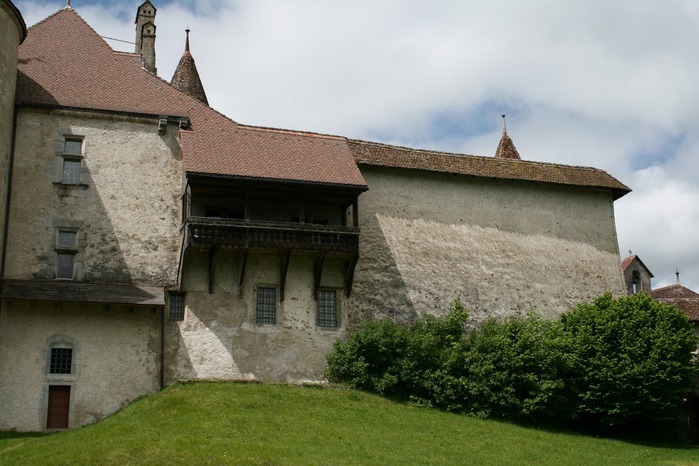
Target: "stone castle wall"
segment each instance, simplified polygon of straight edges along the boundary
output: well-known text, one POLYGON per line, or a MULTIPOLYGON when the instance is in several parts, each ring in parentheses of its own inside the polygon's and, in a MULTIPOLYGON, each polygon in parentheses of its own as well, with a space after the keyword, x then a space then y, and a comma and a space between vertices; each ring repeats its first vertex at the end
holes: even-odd
MULTIPOLYGON (((7 200, 7 192, 9 168, 12 141, 15 93, 17 72, 18 47, 23 35, 23 30, 17 20, 16 15, 5 1, 0 1, 0 245, 3 240, 5 221, 5 208, 7 200)), ((2 259, 0 251, 0 262, 2 259)))
POLYGON ((69 427, 76 427, 91 423, 120 409, 139 397, 154 392, 159 388, 160 374, 160 309, 150 308, 62 303, 35 303, 5 300, 0 317, 0 396, 3 407, 0 411, 0 430, 37 431, 46 429, 48 385, 71 385, 69 427), (69 344, 73 349, 73 374, 49 374, 50 347, 54 343, 69 344))
POLYGON ((238 288, 239 254, 233 249, 221 248, 217 254, 213 293, 208 293, 208 251, 193 249, 188 250, 184 270, 183 288, 186 292, 186 306, 185 321, 166 323, 166 380, 206 379, 287 381, 316 380, 323 377, 326 355, 335 339, 343 334, 347 322, 346 301, 342 292, 343 278, 342 271, 343 261, 326 257, 320 288, 337 290, 339 326, 333 329, 319 328, 316 324, 316 303, 313 297, 313 258, 308 255, 292 253, 287 274, 284 302, 279 302, 280 260, 278 253, 249 252, 243 286, 238 288), (257 325, 256 320, 256 290, 258 286, 277 287, 277 323, 273 325, 257 325))
POLYGON ((570 309, 579 302, 591 299, 607 291, 622 294, 624 290, 620 267, 611 193, 598 190, 485 179, 363 166, 361 170, 371 189, 360 196, 359 209, 361 229, 360 254, 350 312, 353 323, 369 316, 389 316, 401 321, 410 321, 421 312, 442 313, 454 298, 460 297, 477 321, 487 316, 535 311, 548 315, 556 315, 570 309))
POLYGON ((166 134, 159 135, 157 120, 122 118, 57 111, 38 111, 23 109, 18 117, 17 144, 13 186, 13 206, 10 223, 6 278, 50 280, 56 276, 56 232, 61 226, 78 230, 78 249, 75 260, 75 279, 88 282, 105 283, 133 283, 163 286, 175 283, 180 242, 181 206, 180 196, 182 179, 181 154, 177 141, 177 126, 170 124, 166 134), (61 184, 63 140, 71 136, 84 137, 80 185, 61 184))

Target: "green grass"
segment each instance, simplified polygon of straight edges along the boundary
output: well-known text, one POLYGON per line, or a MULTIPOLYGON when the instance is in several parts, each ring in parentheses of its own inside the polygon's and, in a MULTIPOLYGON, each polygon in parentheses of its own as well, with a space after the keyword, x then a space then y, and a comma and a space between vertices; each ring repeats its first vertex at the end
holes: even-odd
POLYGON ((120 412, 91 426, 50 435, 0 433, 0 465, 85 464, 114 465, 238 464, 267 465, 356 465, 416 464, 539 465, 699 465, 699 449, 683 445, 642 445, 566 432, 555 432, 523 427, 503 422, 483 420, 394 403, 373 395, 344 389, 237 383, 192 383, 172 386, 153 396, 139 400, 120 412))

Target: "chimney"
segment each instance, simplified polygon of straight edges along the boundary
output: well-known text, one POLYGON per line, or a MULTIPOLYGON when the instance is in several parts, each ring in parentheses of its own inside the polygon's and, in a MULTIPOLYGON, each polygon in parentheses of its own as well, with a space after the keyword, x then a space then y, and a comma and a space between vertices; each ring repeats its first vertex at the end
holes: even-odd
POLYGON ((143 67, 150 72, 157 74, 157 69, 155 63, 155 49, 156 27, 154 23, 157 10, 150 1, 146 1, 138 7, 136 21, 136 39, 135 52, 141 54, 143 67))

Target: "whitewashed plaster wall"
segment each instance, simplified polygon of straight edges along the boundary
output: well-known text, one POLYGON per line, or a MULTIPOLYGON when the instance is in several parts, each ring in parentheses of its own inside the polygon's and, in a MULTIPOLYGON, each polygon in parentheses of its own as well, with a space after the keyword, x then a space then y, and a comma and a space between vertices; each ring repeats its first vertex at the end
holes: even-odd
POLYGON ((326 257, 320 288, 337 290, 338 304, 338 327, 334 329, 319 328, 316 324, 317 303, 313 298, 313 256, 292 252, 287 275, 284 302, 279 302, 280 256, 274 253, 249 252, 243 286, 238 290, 238 274, 240 257, 234 249, 222 248, 217 252, 213 294, 208 292, 208 252, 204 249, 192 248, 187 251, 183 280, 186 308, 184 321, 166 323, 166 380, 208 379, 286 381, 318 380, 323 377, 326 363, 325 357, 335 339, 344 331, 347 320, 345 296, 342 290, 344 259, 326 257), (260 325, 256 323, 256 290, 258 286, 277 287, 277 323, 273 325, 260 325))
POLYGON ((19 112, 13 187, 13 205, 10 222, 6 278, 25 279, 54 279, 56 271, 56 231, 58 227, 73 227, 78 229, 79 250, 76 259, 76 279, 89 282, 114 283, 136 283, 160 286, 175 283, 181 219, 181 152, 177 142, 177 125, 170 124, 165 135, 158 134, 158 121, 114 116, 53 110, 45 111, 23 109, 19 112), (64 136, 84 136, 84 155, 80 186, 59 184, 64 136))
POLYGON ((420 312, 443 313, 454 298, 460 297, 477 322, 489 315, 517 314, 535 311, 548 315, 556 315, 572 308, 580 301, 589 300, 607 291, 623 295, 624 289, 620 267, 611 192, 602 190, 577 188, 539 183, 516 182, 362 166, 362 171, 370 189, 359 197, 359 212, 361 229, 360 256, 350 308, 350 320, 353 324, 363 318, 387 316, 406 322, 415 318, 420 312))
POLYGON ((76 427, 91 423, 118 410, 137 398, 158 390, 160 380, 160 333, 161 311, 155 307, 139 307, 45 303, 41 304, 18 301, 4 301, 0 317, 0 398, 2 405, 0 412, 0 430, 37 431, 46 429, 48 385, 71 385, 69 427, 76 427), (51 341, 67 341, 73 344, 73 374, 48 374, 51 341))

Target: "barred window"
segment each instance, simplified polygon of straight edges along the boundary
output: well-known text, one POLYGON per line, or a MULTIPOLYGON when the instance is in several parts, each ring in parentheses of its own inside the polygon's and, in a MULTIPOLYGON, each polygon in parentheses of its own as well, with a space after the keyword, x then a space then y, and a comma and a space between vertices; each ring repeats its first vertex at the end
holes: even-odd
POLYGON ((50 374, 71 374, 72 370, 72 348, 51 348, 49 371, 50 374))
POLYGON ((184 320, 185 309, 184 298, 184 293, 169 293, 169 320, 174 321, 180 321, 184 320))
POLYGON ((256 324, 276 324, 276 288, 270 287, 258 287, 257 290, 256 317, 256 324))
POLYGON ((318 327, 337 327, 337 293, 333 290, 320 290, 318 293, 317 307, 318 305, 318 327))
POLYGON ((75 248, 77 244, 77 231, 59 230, 57 240, 57 248, 75 248))

